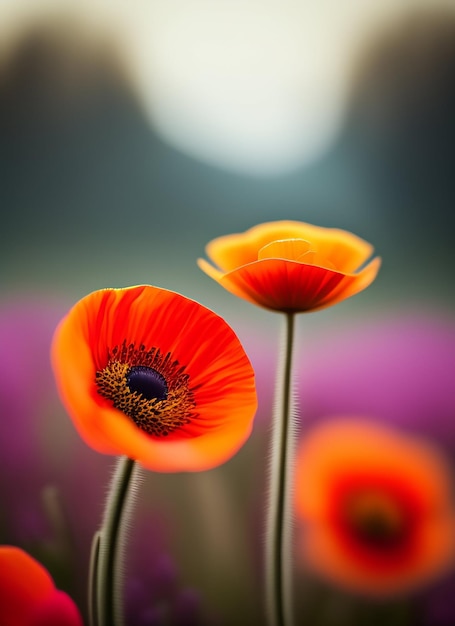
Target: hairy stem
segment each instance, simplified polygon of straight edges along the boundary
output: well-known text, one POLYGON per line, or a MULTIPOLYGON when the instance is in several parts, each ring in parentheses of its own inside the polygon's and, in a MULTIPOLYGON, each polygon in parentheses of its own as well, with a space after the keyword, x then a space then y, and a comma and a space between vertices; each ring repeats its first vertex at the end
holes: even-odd
POLYGON ((119 559, 120 546, 122 538, 122 532, 125 522, 125 511, 128 507, 130 490, 135 462, 127 457, 120 457, 111 485, 107 502, 102 526, 99 532, 95 534, 94 543, 99 541, 99 548, 93 547, 94 558, 91 565, 93 573, 93 583, 97 589, 88 593, 93 607, 95 605, 98 616, 96 626, 120 626, 123 621, 121 613, 120 592, 120 584, 122 568, 119 559))
POLYGON ((270 626, 286 626, 291 620, 290 542, 291 532, 291 522, 289 508, 291 474, 293 459, 293 435, 295 430, 293 419, 291 402, 292 372, 292 359, 294 336, 294 314, 288 313, 286 317, 284 351, 277 392, 281 394, 280 401, 276 403, 272 435, 269 497, 266 536, 266 552, 265 556, 267 620, 270 626))

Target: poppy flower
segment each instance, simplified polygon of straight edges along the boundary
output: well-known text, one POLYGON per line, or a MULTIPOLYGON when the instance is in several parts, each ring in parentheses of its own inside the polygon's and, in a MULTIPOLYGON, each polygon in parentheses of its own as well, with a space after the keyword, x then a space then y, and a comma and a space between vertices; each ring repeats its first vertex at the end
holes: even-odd
POLYGON ((196 302, 170 291, 151 286, 138 286, 122 289, 107 289, 94 292, 78 302, 62 321, 55 332, 52 348, 52 362, 60 395, 81 436, 91 447, 102 453, 127 456, 149 469, 168 472, 205 470, 221 464, 234 455, 249 436, 257 403, 253 369, 235 333, 222 318, 196 302))
POLYGON ((452 499, 450 472, 441 454, 427 443, 371 422, 339 419, 327 422, 314 429, 303 441, 298 455, 296 477, 296 512, 303 524, 301 531, 301 550, 306 562, 321 574, 344 586, 370 594, 386 594, 406 591, 448 568, 455 558, 455 511, 452 499))
POLYGON ((78 610, 72 599, 64 592, 57 589, 48 571, 37 561, 21 549, 13 546, 0 546, 0 623, 4 626, 82 626, 82 619, 78 610))
POLYGON ((290 313, 315 311, 337 303, 365 289, 376 278, 380 265, 380 259, 376 257, 362 268, 373 252, 373 248, 369 243, 346 231, 319 227, 297 221, 278 221, 258 225, 242 233, 220 237, 211 241, 206 247, 207 255, 215 265, 203 259, 198 260, 199 267, 230 292, 255 304, 272 310, 290 313))

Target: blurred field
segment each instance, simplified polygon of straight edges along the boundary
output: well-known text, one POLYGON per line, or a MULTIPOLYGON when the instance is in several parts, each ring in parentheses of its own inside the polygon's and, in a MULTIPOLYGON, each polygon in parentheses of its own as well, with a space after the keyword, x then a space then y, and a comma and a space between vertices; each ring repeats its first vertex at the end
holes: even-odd
MULTIPOLYGON (((195 0, 184 3, 5 3, 0 6, 0 239, 0 332, 2 356, 1 420, 0 540, 22 546, 41 557, 83 608, 90 537, 100 520, 112 459, 95 454, 80 441, 58 401, 48 364, 48 346, 57 321, 76 300, 95 289, 148 283, 178 291, 212 308, 234 326, 256 369, 260 405, 255 430, 246 447, 225 466, 205 474, 170 476, 146 473, 136 520, 131 531, 133 590, 145 605, 142 577, 156 587, 168 581, 153 601, 172 604, 176 585, 194 593, 206 624, 262 624, 261 569, 267 447, 280 331, 280 318, 229 295, 196 268, 210 238, 244 230, 263 221, 290 219, 349 230, 373 243, 384 264, 377 280, 368 290, 335 308, 299 318, 296 382, 303 432, 332 413, 363 412, 428 440, 446 457, 452 471, 455 458, 454 360, 452 350, 455 328, 454 270, 455 8, 451 2, 346 2, 220 3, 220 8, 195 0), (48 512, 56 492, 60 494, 56 515, 48 512)), ((454 579, 449 572, 424 587, 379 603, 332 584, 295 564, 299 622, 317 625, 396 624, 447 626, 455 622, 454 579)), ((130 618, 145 626, 152 622, 145 613, 130 618)))

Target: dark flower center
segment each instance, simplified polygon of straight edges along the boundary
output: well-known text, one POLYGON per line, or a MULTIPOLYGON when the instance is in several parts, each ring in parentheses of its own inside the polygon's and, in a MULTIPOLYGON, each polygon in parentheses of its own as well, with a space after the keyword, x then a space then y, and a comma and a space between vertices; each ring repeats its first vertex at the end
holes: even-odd
POLYGON ((133 392, 139 393, 148 400, 156 399, 159 400, 166 400, 168 393, 168 387, 165 378, 153 368, 145 366, 133 366, 130 369, 126 377, 128 387, 133 392))
POLYGON ((197 415, 195 411, 196 405, 193 392, 189 385, 190 379, 184 368, 177 360, 173 360, 171 353, 162 354, 156 347, 148 349, 142 344, 137 347, 125 341, 108 352, 107 366, 96 372, 96 380, 97 390, 100 395, 111 401, 113 406, 132 419, 140 429, 151 435, 158 436, 166 436, 178 429, 185 427, 197 415))
POLYGON ((383 494, 367 493, 358 494, 350 500, 347 510, 347 523, 356 540, 372 549, 388 549, 392 550, 397 548, 405 542, 409 529, 406 513, 394 499, 383 494))
POLYGON ((369 515, 356 521, 355 527, 355 531, 359 539, 372 547, 383 548, 393 548, 402 542, 404 528, 397 526, 380 511, 375 512, 371 511, 369 515))

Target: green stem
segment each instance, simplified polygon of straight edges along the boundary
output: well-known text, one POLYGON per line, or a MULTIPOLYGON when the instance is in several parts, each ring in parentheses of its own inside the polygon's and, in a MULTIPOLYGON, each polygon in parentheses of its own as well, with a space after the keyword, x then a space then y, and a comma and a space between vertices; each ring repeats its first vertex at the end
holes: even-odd
POLYGON ((103 523, 99 532, 95 536, 95 541, 99 541, 99 548, 96 560, 91 564, 95 572, 94 581, 97 590, 88 594, 96 608, 98 613, 97 626, 116 626, 122 623, 120 612, 120 591, 118 582, 121 571, 121 566, 118 562, 119 547, 121 542, 125 518, 125 513, 135 462, 127 457, 120 457, 112 482, 106 506, 103 523))
POLYGON ((291 402, 292 358, 294 335, 294 313, 286 314, 284 361, 282 365, 280 385, 281 401, 276 407, 273 427, 271 447, 272 452, 271 463, 268 516, 267 520, 265 565, 266 571, 266 597, 268 622, 270 626, 284 626, 291 622, 291 581, 289 577, 290 571, 290 534, 289 493, 290 473, 292 468, 293 446, 292 437, 295 430, 292 420, 291 402))

